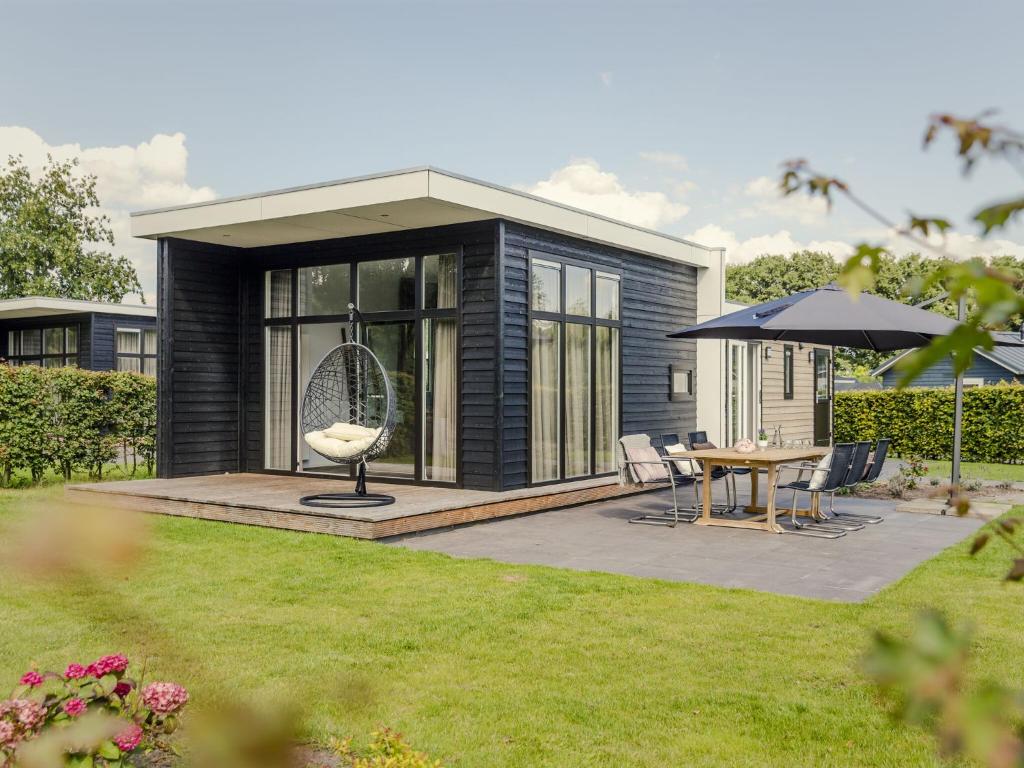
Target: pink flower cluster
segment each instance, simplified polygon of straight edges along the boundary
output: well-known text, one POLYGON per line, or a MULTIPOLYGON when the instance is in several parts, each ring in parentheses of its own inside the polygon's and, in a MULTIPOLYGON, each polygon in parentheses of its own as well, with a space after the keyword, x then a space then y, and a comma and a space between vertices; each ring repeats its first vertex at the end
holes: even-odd
POLYGON ((36 702, 24 699, 13 699, 0 702, 0 748, 12 748, 38 728, 44 720, 46 715, 46 707, 36 702))
POLYGON ((89 675, 87 668, 80 664, 72 663, 67 666, 63 676, 68 679, 81 679, 89 675))
POLYGON ((185 688, 173 682, 154 682, 142 689, 142 698, 144 705, 157 714, 170 714, 181 708, 189 700, 189 696, 185 688))
POLYGON ((72 717, 77 717, 86 711, 86 703, 80 698, 72 698, 64 702, 63 709, 65 713, 72 717))
POLYGON ((21 685, 28 685, 31 687, 39 687, 44 681, 43 676, 38 672, 34 670, 30 670, 23 675, 19 681, 21 685))
POLYGON ((129 660, 124 655, 118 654, 102 656, 86 668, 86 674, 99 678, 109 674, 122 672, 126 670, 129 664, 129 660))
POLYGON ((138 725, 133 723, 114 738, 114 742, 122 752, 130 752, 136 748, 142 740, 143 734, 142 728, 138 725))

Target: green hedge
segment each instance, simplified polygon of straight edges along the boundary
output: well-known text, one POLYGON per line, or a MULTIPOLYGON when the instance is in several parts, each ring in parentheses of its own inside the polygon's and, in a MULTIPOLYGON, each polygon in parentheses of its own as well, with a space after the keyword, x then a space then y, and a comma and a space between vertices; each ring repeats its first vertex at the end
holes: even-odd
MULTIPOLYGON (((927 459, 950 459, 952 452, 954 409, 953 387, 841 392, 836 394, 834 406, 834 438, 837 443, 891 437, 893 450, 900 456, 915 456, 927 459)), ((1014 383, 965 389, 962 446, 962 460, 995 463, 1024 463, 1024 385, 1014 383)))
POLYGON ((93 477, 102 477, 103 466, 125 456, 132 471, 141 462, 151 471, 155 459, 156 431, 156 381, 151 377, 125 372, 94 372, 71 368, 12 367, 0 365, 0 482, 9 486, 13 472, 27 470, 36 482, 50 467, 68 479, 75 470, 88 471, 93 477))

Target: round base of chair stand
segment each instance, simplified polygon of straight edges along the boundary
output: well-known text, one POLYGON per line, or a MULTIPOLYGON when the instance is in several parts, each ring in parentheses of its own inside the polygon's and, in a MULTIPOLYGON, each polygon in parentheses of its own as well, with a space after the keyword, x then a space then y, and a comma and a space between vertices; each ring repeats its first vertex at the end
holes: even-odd
POLYGON ((354 492, 332 493, 324 493, 304 496, 299 499, 300 504, 311 507, 330 508, 362 508, 389 505, 395 503, 395 498, 391 495, 368 493, 366 487, 366 464, 361 462, 357 474, 357 480, 354 492))

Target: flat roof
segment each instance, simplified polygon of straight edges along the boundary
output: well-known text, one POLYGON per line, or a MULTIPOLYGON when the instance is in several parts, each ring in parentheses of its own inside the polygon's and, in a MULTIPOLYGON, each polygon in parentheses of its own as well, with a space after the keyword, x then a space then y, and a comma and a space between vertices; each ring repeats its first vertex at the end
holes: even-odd
POLYGON ((156 317, 157 311, 155 307, 147 305, 125 304, 47 297, 34 296, 0 300, 0 320, 40 317, 55 315, 85 313, 98 313, 152 317, 156 317))
POLYGON ((347 237, 500 218, 701 267, 709 267, 720 250, 501 186, 426 166, 141 212, 131 213, 131 235, 151 239, 169 237, 246 248, 347 237))

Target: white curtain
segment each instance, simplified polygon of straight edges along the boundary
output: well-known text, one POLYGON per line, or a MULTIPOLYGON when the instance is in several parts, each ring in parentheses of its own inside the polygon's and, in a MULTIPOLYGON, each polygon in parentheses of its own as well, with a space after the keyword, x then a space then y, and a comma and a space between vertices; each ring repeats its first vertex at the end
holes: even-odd
POLYGON ((265 444, 265 467, 271 469, 290 469, 291 451, 291 413, 292 393, 291 380, 292 334, 290 326, 271 326, 266 329, 266 391, 264 440, 265 444))
POLYGON ((618 346, 618 329, 598 326, 596 330, 596 379, 594 384, 595 394, 595 473, 615 471, 615 445, 618 438, 619 409, 618 382, 619 357, 618 346))
POLYGON ((531 331, 531 450, 532 482, 539 482, 558 479, 560 431, 559 420, 559 336, 560 324, 549 320, 533 320, 531 331))
POLYGON ((566 324, 565 420, 566 438, 565 476, 569 478, 590 474, 590 327, 585 325, 570 323, 566 324))
MULTIPOLYGON (((428 479, 443 482, 454 482, 456 478, 457 432, 457 388, 456 384, 457 336, 457 321, 444 319, 428 322, 433 338, 431 346, 433 357, 431 362, 432 432, 429 460, 425 462, 428 479)), ((457 272, 454 254, 444 254, 438 257, 438 307, 447 308, 457 306, 457 272)))

